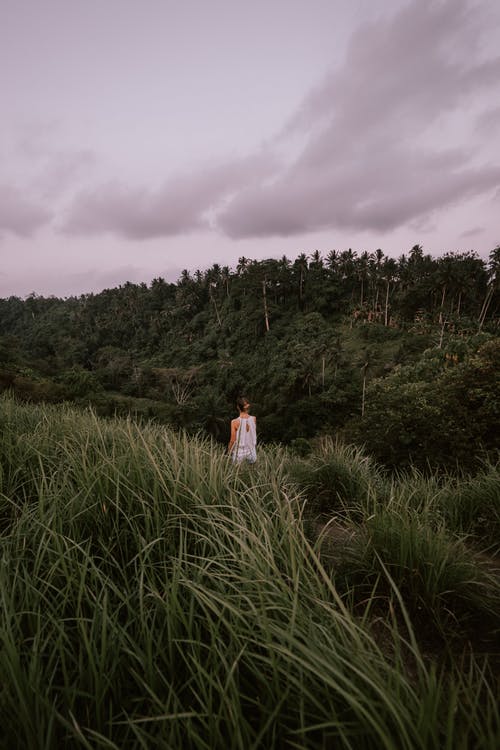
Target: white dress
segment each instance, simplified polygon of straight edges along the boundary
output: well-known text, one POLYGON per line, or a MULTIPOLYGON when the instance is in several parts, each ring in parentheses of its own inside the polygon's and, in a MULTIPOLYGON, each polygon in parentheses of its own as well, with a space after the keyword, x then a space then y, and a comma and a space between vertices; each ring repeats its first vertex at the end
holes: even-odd
POLYGON ((238 464, 245 460, 253 464, 256 460, 256 419, 252 416, 240 417, 234 446, 232 450, 232 458, 234 462, 238 464))

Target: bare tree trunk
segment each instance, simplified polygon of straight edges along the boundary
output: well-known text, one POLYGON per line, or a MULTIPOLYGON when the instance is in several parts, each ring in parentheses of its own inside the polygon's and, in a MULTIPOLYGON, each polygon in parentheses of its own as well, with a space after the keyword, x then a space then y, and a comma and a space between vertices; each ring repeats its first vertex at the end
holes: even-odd
POLYGON ((368 362, 366 362, 363 367, 363 375, 362 396, 361 415, 363 418, 365 411, 365 407, 366 385, 366 373, 368 365, 368 362))
POLYGON ((323 354, 322 361, 322 388, 324 391, 325 383, 325 357, 323 354))
POLYGON ((390 284, 388 280, 387 282, 385 304, 384 324, 387 328, 388 324, 388 306, 389 298, 390 284))
POLYGON ((222 324, 220 316, 216 302, 211 289, 210 287, 210 298, 214 306, 215 311, 219 327, 222 327, 222 324))
POLYGON ((480 312, 479 319, 479 327, 478 329, 480 332, 484 324, 485 320, 493 295, 493 285, 491 285, 488 290, 480 312))
POLYGON ((446 293, 446 285, 443 286, 443 287, 441 303, 439 317, 439 323, 442 324, 443 322, 443 312, 445 299, 446 293))
POLYGON ((264 314, 265 320, 265 324, 267 333, 270 329, 269 319, 268 312, 267 304, 266 287, 266 278, 262 281, 263 297, 264 314))
POLYGON ((441 349, 442 347, 444 335, 445 325, 446 325, 446 321, 445 319, 441 321, 441 327, 440 338, 438 348, 441 349))

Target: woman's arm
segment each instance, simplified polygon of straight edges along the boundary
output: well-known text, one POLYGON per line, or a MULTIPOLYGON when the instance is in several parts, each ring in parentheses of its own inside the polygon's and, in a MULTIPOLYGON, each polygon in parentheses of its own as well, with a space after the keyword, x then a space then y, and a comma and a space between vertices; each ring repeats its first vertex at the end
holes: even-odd
POLYGON ((231 422, 231 432, 230 439, 228 447, 228 451, 230 454, 233 447, 236 440, 236 436, 239 420, 240 419, 233 419, 231 422))

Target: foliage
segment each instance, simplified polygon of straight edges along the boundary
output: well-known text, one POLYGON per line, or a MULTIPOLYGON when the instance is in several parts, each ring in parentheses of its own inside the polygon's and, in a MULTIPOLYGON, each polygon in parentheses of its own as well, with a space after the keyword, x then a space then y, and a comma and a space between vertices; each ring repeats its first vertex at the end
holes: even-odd
POLYGON ((371 453, 380 461, 395 468, 411 464, 420 468, 439 467, 450 469, 475 470, 483 455, 494 455, 500 447, 500 340, 492 339, 466 355, 462 361, 441 350, 431 350, 417 367, 400 368, 382 380, 375 380, 370 384, 367 394, 367 409, 363 419, 353 422, 346 431, 346 435, 367 445, 371 453))
MULTIPOLYGON (((425 559, 450 561, 449 551, 467 542, 432 529, 431 501, 421 519, 403 506, 402 484, 390 483, 358 452, 352 453, 354 485, 342 485, 343 511, 363 540, 365 573, 383 586, 374 598, 367 595, 364 581, 345 588, 348 573, 330 569, 323 537, 308 536, 308 502, 288 475, 294 463, 280 447, 261 453, 256 467, 236 469, 214 442, 177 433, 151 423, 140 427, 133 420, 106 420, 62 406, 24 406, 7 399, 0 401, 0 528, 2 547, 0 598, 0 717, 5 747, 98 748, 185 747, 195 748, 326 747, 402 750, 481 747, 490 750, 498 746, 500 718, 492 663, 483 656, 455 651, 444 617, 438 653, 431 649, 415 612, 421 602, 437 608, 436 618, 457 602, 442 589, 453 574, 454 589, 471 617, 496 606, 488 580, 474 558, 464 567, 457 556, 454 571, 425 569, 425 559), (426 575, 406 586, 414 566, 426 575), (407 520, 418 522, 421 535, 411 531, 407 520), (403 545, 387 541, 403 537, 412 534, 403 545), (377 502, 391 488, 390 502, 377 502)), ((312 463, 339 461, 348 474, 349 452, 327 443, 312 463)))
POLYGON ((341 516, 346 507, 352 508, 355 503, 363 503, 371 494, 383 492, 384 482, 383 477, 377 470, 372 460, 359 449, 334 442, 330 439, 322 439, 313 454, 302 461, 293 460, 289 471, 292 481, 296 482, 308 500, 308 508, 318 513, 337 511, 341 516))
POLYGON ((421 466, 436 455, 436 462, 473 471, 478 461, 470 453, 494 447, 493 433, 497 430, 497 408, 492 397, 494 373, 483 366, 480 389, 442 374, 444 368, 460 370, 487 339, 498 340, 500 291, 498 281, 499 247, 492 251, 487 262, 472 252, 456 252, 433 259, 417 244, 397 260, 385 256, 380 248, 373 253, 331 250, 325 258, 317 250, 309 257, 256 260, 241 257, 235 270, 215 264, 203 271, 183 271, 176 284, 157 278, 148 285, 127 283, 117 288, 66 299, 44 298, 33 294, 23 300, 16 297, 0 300, 0 390, 11 389, 25 400, 50 402, 66 400, 93 404, 100 414, 145 414, 195 433, 201 428, 221 442, 225 442, 236 396, 242 391, 250 393, 259 421, 260 440, 287 443, 343 433, 372 451, 375 457, 393 467, 414 460, 421 466), (472 395, 474 407, 463 410, 459 431, 440 402, 439 389, 448 408, 472 395), (374 420, 384 415, 387 407, 394 430, 373 427, 374 420), (431 425, 432 439, 426 440, 425 425, 431 425))

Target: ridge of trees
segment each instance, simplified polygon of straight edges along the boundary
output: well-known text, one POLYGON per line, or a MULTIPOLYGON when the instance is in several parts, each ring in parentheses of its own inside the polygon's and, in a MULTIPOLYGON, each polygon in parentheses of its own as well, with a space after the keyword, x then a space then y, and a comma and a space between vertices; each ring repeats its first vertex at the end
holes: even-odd
POLYGON ((175 284, 156 277, 149 285, 128 283, 116 288, 64 299, 34 295, 0 299, 0 386, 30 400, 68 400, 92 404, 101 414, 132 412, 193 430, 202 428, 224 441, 236 394, 242 391, 249 393, 259 415, 259 430, 263 439, 290 442, 299 450, 320 433, 339 433, 364 444, 380 459, 393 467, 409 461, 422 465, 430 458, 441 465, 471 463, 469 441, 489 451, 497 447, 493 433, 499 417, 494 392, 499 380, 491 368, 497 360, 500 289, 500 245, 484 261, 473 251, 449 253, 434 259, 419 244, 396 260, 379 250, 372 253, 349 250, 276 259, 252 260, 241 256, 235 269, 215 263, 204 271, 183 271, 175 284), (459 394, 474 375, 482 381, 482 395, 472 411, 462 403, 461 416, 469 423, 456 446, 457 424, 443 418, 452 392, 456 411, 459 394), (434 422, 436 435, 430 440, 424 440, 434 422))

